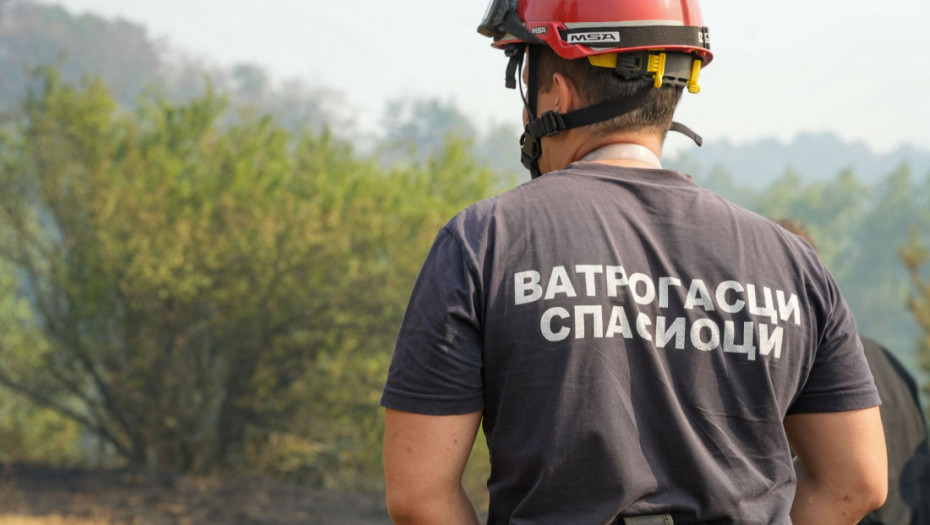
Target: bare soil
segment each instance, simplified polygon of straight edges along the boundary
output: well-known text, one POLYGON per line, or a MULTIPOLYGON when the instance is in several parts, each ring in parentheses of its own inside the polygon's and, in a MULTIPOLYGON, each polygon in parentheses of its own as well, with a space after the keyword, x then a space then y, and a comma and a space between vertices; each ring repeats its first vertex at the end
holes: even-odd
POLYGON ((386 525, 390 523, 381 494, 332 491, 261 478, 210 479, 175 475, 168 473, 137 473, 121 470, 103 471, 8 465, 0 468, 0 524, 27 524, 184 525, 214 524, 221 525, 386 525))

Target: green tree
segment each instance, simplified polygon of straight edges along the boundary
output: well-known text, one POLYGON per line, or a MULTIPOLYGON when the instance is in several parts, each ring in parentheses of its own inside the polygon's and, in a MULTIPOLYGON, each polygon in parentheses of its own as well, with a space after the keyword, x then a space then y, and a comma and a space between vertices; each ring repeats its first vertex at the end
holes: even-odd
POLYGON ((77 91, 49 73, 40 92, 29 98, 24 122, 2 148, 2 221, 5 225, 0 254, 22 276, 24 295, 30 301, 42 344, 31 347, 3 342, 5 356, 30 356, 22 366, 5 366, 0 375, 2 384, 78 422, 105 441, 120 456, 134 464, 205 470, 233 462, 252 440, 263 441, 271 430, 285 426, 298 406, 288 390, 301 377, 324 342, 315 327, 328 325, 330 289, 345 283, 325 233, 330 228, 324 209, 314 205, 334 192, 310 193, 317 174, 297 171, 289 155, 290 137, 268 120, 252 120, 223 131, 214 125, 225 106, 213 93, 179 107, 161 101, 141 107, 137 115, 122 115, 100 82, 77 91))
POLYGON ((489 194, 497 177, 476 164, 462 142, 450 142, 434 157, 386 172, 329 134, 295 137, 268 118, 248 118, 230 128, 218 125, 225 103, 212 92, 180 106, 159 99, 141 105, 134 114, 122 112, 99 81, 77 90, 49 72, 27 104, 22 118, 0 139, 0 255, 21 315, 0 315, 7 329, 0 341, 0 385, 83 426, 128 463, 204 471, 235 464, 323 484, 380 484, 381 410, 376 406, 395 336, 414 278, 436 232, 458 209, 489 194))
MULTIPOLYGON (((916 347, 918 362, 924 372, 930 372, 930 281, 927 277, 927 270, 925 266, 930 260, 930 251, 927 247, 926 243, 922 242, 916 227, 911 230, 910 241, 908 245, 901 249, 900 256, 911 277, 912 291, 908 299, 908 306, 921 330, 916 347)), ((930 394, 930 383, 925 383, 923 389, 925 394, 930 394)))
POLYGON ((476 135, 475 127, 453 102, 443 102, 437 99, 394 99, 387 104, 381 119, 384 133, 381 156, 388 165, 414 158, 422 159, 439 155, 448 139, 473 140, 476 135))
MULTIPOLYGON (((307 401, 288 435, 274 436, 279 446, 268 448, 270 469, 281 476, 333 486, 360 485, 374 489, 381 484, 381 437, 383 411, 377 406, 401 318, 419 269, 437 232, 459 209, 491 193, 497 176, 475 163, 463 142, 449 142, 435 157, 387 172, 341 168, 348 157, 335 151, 322 155, 305 151, 299 157, 314 166, 308 169, 323 174, 322 184, 337 187, 339 178, 349 178, 338 206, 326 205, 327 215, 347 233, 330 241, 343 245, 337 249, 344 254, 344 267, 354 284, 328 295, 332 316, 325 333, 327 343, 299 388, 300 398, 307 401)), ((472 486, 483 486, 487 478, 477 474, 472 486)))
MULTIPOLYGON (((0 462, 20 462, 53 461, 59 464, 75 463, 80 459, 81 453, 78 446, 79 427, 73 422, 44 407, 35 405, 18 396, 0 395, 0 462)), ((41 344, 36 332, 30 329, 32 319, 28 302, 17 290, 16 275, 11 266, 0 259, 0 332, 0 347, 9 346, 28 348, 41 344)), ((4 361, 3 368, 29 366, 34 365, 35 352, 23 352, 17 355, 4 355, 8 359, 14 359, 18 362, 4 361)))
POLYGON ((908 243, 908 233, 914 225, 925 223, 927 202, 926 187, 918 183, 908 166, 904 165, 889 174, 874 185, 868 206, 863 208, 857 225, 851 228, 851 242, 836 264, 836 273, 862 332, 881 341, 910 365, 914 365, 913 342, 919 331, 906 311, 909 275, 898 259, 899 247, 908 243))

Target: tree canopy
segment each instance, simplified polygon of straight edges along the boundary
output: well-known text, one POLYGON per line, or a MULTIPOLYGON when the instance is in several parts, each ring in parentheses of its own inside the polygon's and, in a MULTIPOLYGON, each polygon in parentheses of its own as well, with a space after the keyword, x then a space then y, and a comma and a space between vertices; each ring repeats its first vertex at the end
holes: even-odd
POLYGON ((6 330, 0 339, 0 383, 82 426, 129 463, 202 471, 238 464, 248 453, 257 458, 264 445, 296 431, 338 462, 341 453, 326 448, 355 439, 368 442, 379 415, 376 403, 397 325, 420 261, 439 227, 459 208, 488 194, 494 177, 474 164, 461 145, 451 144, 430 162, 385 172, 327 134, 294 136, 269 118, 247 118, 232 126, 219 125, 225 101, 212 91, 181 106, 154 99, 131 113, 123 112, 97 80, 76 89, 48 71, 19 120, 9 123, 0 148, 0 257, 6 268, 4 286, 18 297, 3 310, 6 330))

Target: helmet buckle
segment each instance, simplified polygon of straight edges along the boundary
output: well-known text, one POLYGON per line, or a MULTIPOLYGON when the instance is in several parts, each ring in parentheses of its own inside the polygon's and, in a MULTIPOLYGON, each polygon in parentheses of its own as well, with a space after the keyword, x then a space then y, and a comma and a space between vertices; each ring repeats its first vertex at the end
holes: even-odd
POLYGON ((540 116, 538 120, 539 124, 538 125, 541 132, 538 136, 543 137, 549 137, 557 134, 566 128, 566 124, 562 115, 563 114, 553 111, 548 111, 540 116))
POLYGON ((663 84, 663 79, 665 75, 666 63, 667 57, 666 53, 659 53, 657 54, 650 54, 648 59, 647 72, 653 73, 654 79, 654 88, 661 88, 663 84))
POLYGON ((701 87, 698 83, 702 62, 700 59, 694 58, 692 61, 691 74, 687 83, 687 87, 689 92, 693 94, 697 94, 701 91, 701 87))

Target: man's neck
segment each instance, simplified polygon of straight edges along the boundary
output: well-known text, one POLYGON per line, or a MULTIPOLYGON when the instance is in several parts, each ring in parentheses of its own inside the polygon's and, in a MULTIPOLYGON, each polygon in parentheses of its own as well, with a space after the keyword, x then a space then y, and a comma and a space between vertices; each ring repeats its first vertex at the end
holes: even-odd
POLYGON ((583 162, 591 162, 628 167, 652 169, 662 169, 660 160, 656 153, 644 145, 633 143, 611 143, 594 150, 587 154, 579 160, 583 162))
POLYGON ((561 169, 574 162, 585 160, 592 162, 624 167, 660 169, 659 158, 664 136, 658 133, 639 132, 635 133, 626 132, 607 134, 595 134, 583 133, 579 130, 569 130, 565 137, 559 137, 561 144, 551 144, 561 151, 549 158, 554 161, 547 171, 561 169))

